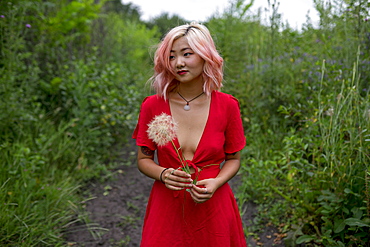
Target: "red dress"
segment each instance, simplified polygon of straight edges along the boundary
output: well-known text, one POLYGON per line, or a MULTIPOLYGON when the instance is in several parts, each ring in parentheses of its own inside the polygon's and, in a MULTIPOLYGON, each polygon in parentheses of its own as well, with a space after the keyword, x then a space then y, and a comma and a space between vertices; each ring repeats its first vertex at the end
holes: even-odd
MULTIPOLYGON (((164 184, 156 180, 153 185, 147 207, 143 228, 141 246, 148 247, 245 247, 246 243, 241 220, 237 204, 230 186, 227 182, 215 192, 212 198, 204 203, 198 204, 193 201, 189 193, 184 190, 180 191, 174 191, 166 188, 164 184)), ((215 90, 211 96, 211 101, 208 119, 202 136, 195 153, 192 162, 198 167, 214 164, 203 169, 199 175, 198 181, 204 179, 216 177, 220 170, 220 165, 225 159, 225 153, 234 153, 243 149, 246 143, 240 113, 238 101, 232 96, 215 90)), ((179 168, 181 164, 173 147, 170 143, 164 146, 157 147, 147 136, 148 123, 156 116, 165 113, 171 116, 169 102, 160 97, 154 95, 146 98, 142 103, 138 123, 133 135, 138 146, 145 146, 153 150, 157 150, 158 163, 164 167, 179 168)), ((174 143, 179 147, 177 138, 174 143)))

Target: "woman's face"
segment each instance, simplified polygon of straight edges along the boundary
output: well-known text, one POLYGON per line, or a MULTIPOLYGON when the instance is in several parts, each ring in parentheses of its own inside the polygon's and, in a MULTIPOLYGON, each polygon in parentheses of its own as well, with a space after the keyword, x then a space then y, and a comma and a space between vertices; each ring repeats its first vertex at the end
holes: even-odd
POLYGON ((170 64, 172 69, 176 76, 175 77, 179 82, 184 83, 203 83, 203 78, 202 76, 203 72, 204 60, 197 54, 191 49, 186 38, 182 37, 174 41, 171 51, 170 56, 170 64))

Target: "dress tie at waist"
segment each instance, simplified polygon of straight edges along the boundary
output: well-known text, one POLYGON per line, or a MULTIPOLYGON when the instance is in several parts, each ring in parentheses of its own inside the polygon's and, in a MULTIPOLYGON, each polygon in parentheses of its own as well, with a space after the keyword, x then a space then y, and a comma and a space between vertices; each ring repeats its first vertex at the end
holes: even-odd
MULTIPOLYGON (((192 174, 191 174, 193 181, 193 183, 196 183, 201 177, 201 180, 211 178, 215 178, 218 174, 220 170, 219 167, 221 166, 218 164, 211 164, 202 166, 198 166, 190 160, 186 160, 186 162, 189 168, 192 168, 196 171, 192 174), (201 176, 200 178, 198 177, 201 176)), ((179 194, 183 191, 172 191, 173 195, 175 198, 179 196, 179 194)), ((177 168, 179 169, 183 168, 181 167, 177 168)))
MULTIPOLYGON (((190 160, 186 160, 186 162, 189 168, 193 168, 195 172, 194 173, 194 179, 197 181, 202 171, 205 169, 207 170, 207 176, 208 174, 209 178, 213 176, 215 176, 214 177, 218 175, 219 169, 219 164, 211 164, 203 166, 198 166, 190 160), (208 173, 209 171, 209 175, 208 173), (211 169, 212 168, 214 169, 211 169)), ((193 178, 193 175, 192 176, 193 178)))

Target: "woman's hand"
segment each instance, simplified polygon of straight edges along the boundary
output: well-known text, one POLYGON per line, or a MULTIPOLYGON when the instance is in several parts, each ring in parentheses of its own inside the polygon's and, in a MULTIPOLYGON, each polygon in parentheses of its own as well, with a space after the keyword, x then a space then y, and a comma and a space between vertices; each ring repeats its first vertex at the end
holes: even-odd
POLYGON ((199 181, 191 188, 190 193, 193 199, 197 203, 201 203, 205 202, 213 197, 213 195, 216 191, 219 188, 233 177, 238 171, 240 167, 240 151, 232 154, 226 154, 225 162, 221 170, 216 178, 212 178, 199 181))
POLYGON ((212 198, 213 195, 217 189, 218 188, 216 179, 215 178, 212 178, 203 180, 197 182, 196 185, 193 185, 190 191, 190 194, 193 199, 196 203, 203 203, 212 198))
POLYGON ((194 187, 193 186, 191 176, 191 175, 183 171, 176 169, 171 168, 166 171, 165 170, 164 178, 163 180, 167 188, 171 189, 172 190, 180 190, 190 188, 194 187))

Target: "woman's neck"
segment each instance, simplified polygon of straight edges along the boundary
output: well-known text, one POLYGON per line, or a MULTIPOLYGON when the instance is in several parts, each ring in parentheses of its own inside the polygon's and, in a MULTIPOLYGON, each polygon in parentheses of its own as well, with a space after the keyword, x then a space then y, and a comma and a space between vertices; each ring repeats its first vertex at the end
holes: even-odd
POLYGON ((197 84, 198 85, 183 84, 179 84, 176 90, 178 92, 183 96, 186 98, 192 98, 204 92, 203 89, 203 85, 197 84))

